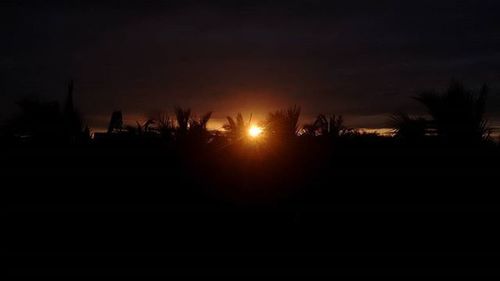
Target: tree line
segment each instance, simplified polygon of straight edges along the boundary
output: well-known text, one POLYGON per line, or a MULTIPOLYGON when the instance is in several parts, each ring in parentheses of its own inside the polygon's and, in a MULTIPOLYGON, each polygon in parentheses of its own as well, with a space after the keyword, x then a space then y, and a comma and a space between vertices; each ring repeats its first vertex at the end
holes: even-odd
MULTIPOLYGON (((430 140, 445 144, 478 145, 492 141, 491 136, 492 130, 487 121, 485 108, 489 90, 486 84, 477 91, 466 88, 461 82, 453 81, 444 92, 434 91, 423 92, 413 98, 428 112, 425 116, 413 116, 405 112, 399 112, 391 115, 388 119, 388 124, 393 130, 393 139, 401 143, 414 144, 424 143, 430 140)), ((121 110, 111 114, 107 132, 94 135, 100 138, 112 137, 117 138, 153 138, 167 142, 194 142, 204 144, 223 139, 227 143, 243 141, 247 138, 247 132, 252 122, 252 115, 247 120, 240 112, 234 117, 228 116, 222 131, 208 131, 207 126, 213 112, 207 112, 198 117, 189 108, 175 107, 172 114, 165 112, 143 122, 137 122, 134 126, 124 124, 121 110)), ((69 82, 66 101, 62 107, 56 102, 43 102, 36 100, 23 100, 17 103, 20 112, 8 120, 1 128, 2 139, 16 143, 89 144, 98 138, 92 138, 89 127, 85 125, 82 116, 73 103, 73 82, 69 82)), ((265 120, 258 125, 262 127, 266 140, 284 140, 298 138, 324 138, 335 139, 362 135, 363 133, 355 129, 347 127, 342 116, 319 114, 313 122, 299 126, 299 120, 301 109, 298 105, 284 109, 270 112, 265 120)))

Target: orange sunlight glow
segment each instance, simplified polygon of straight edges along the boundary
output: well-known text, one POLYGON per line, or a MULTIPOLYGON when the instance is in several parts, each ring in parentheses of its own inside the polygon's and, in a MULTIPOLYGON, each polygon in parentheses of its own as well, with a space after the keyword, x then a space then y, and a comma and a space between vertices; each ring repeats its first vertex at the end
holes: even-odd
POLYGON ((260 136, 262 134, 263 130, 262 128, 254 125, 252 125, 248 130, 248 135, 252 138, 256 138, 260 136))

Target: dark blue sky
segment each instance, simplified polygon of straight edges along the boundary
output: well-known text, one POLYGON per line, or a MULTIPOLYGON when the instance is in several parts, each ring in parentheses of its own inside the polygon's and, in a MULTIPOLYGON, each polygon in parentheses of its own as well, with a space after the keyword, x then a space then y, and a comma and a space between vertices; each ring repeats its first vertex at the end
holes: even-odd
POLYGON ((463 80, 468 86, 479 87, 484 81, 492 87, 489 106, 491 119, 498 118, 500 110, 500 1, 289 1, 107 1, 105 5, 99 1, 40 1, 1 1, 0 94, 2 116, 6 116, 15 108, 14 102, 24 96, 37 96, 47 99, 62 99, 64 95, 66 80, 75 79, 76 99, 82 111, 95 123, 99 116, 106 116, 114 109, 123 109, 126 114, 145 115, 177 105, 191 106, 196 111, 214 110, 216 118, 240 111, 258 114, 296 103, 302 105, 305 116, 312 116, 320 112, 345 114, 352 125, 370 127, 383 126, 387 115, 397 110, 420 111, 410 97, 422 90, 445 87, 452 78, 463 80))

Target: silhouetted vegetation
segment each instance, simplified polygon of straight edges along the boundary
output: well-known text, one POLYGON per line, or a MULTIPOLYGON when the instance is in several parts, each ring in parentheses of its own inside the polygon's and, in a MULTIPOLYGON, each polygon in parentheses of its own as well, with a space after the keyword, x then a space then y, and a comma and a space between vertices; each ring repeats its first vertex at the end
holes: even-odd
POLYGON ((295 106, 289 108, 284 110, 278 110, 274 112, 269 113, 266 123, 265 128, 269 135, 277 137, 279 139, 285 138, 290 138, 296 136, 299 130, 299 120, 301 108, 295 105, 295 106))
POLYGON ((433 91, 420 94, 415 99, 425 106, 429 114, 432 118, 429 122, 430 128, 435 130, 436 132, 444 141, 452 143, 464 143, 466 144, 477 143, 488 139, 490 130, 485 119, 485 107, 488 88, 484 85, 477 93, 464 87, 464 85, 458 82, 452 82, 447 91, 441 94, 433 91))
POLYGON ((51 145, 71 145, 87 143, 90 139, 89 128, 83 125, 82 118, 78 110, 74 107, 73 98, 73 80, 68 84, 68 91, 65 103, 62 110, 58 102, 44 102, 33 99, 24 99, 18 102, 19 113, 6 122, 2 129, 4 137, 16 139, 20 142, 25 143, 51 145))
MULTIPOLYGON (((296 106, 274 111, 261 124, 240 114, 228 118, 222 130, 210 130, 206 127, 213 113, 198 115, 189 108, 176 107, 134 124, 126 124, 121 110, 111 112, 108 131, 91 134, 73 104, 71 86, 63 110, 58 103, 26 100, 19 103, 20 112, 1 129, 1 158, 8 173, 20 175, 7 190, 18 195, 24 207, 38 210, 44 206, 66 206, 71 209, 86 208, 93 211, 58 213, 50 222, 43 213, 37 228, 42 234, 33 235, 34 229, 24 215, 19 220, 20 228, 15 228, 27 253, 38 252, 37 248, 47 245, 46 251, 66 253, 69 245, 82 251, 109 252, 140 252, 149 251, 187 253, 233 251, 255 252, 316 250, 329 251, 357 251, 364 253, 379 245, 379 251, 398 251, 409 241, 415 251, 434 251, 445 243, 453 251, 467 239, 456 239, 457 231, 448 229, 449 205, 472 201, 496 201, 494 181, 500 169, 500 147, 489 138, 484 115, 485 89, 477 96, 456 85, 444 94, 425 94, 416 99, 429 109, 429 114, 399 113, 389 117, 395 135, 380 135, 349 127, 342 116, 319 114, 313 122, 300 126, 300 107, 296 106), (25 175, 43 176, 28 188, 18 188, 17 182, 24 181, 25 175), (437 229, 447 234, 441 241, 433 237, 437 229), (431 207, 445 212, 440 216, 426 212, 431 207), (401 225, 405 226, 411 236, 401 236, 401 225), (254 126, 260 126, 261 134, 250 134, 254 126)), ((458 212, 455 228, 462 234, 464 218, 473 226, 481 218, 491 224, 493 216, 485 218, 481 212, 473 218, 458 212)), ((143 262, 147 268, 164 262, 155 257, 143 262)))
POLYGON ((423 92, 415 97, 415 100, 419 102, 426 110, 429 119, 423 116, 413 117, 406 113, 398 113, 391 116, 389 124, 394 128, 394 137, 406 143, 421 144, 426 140, 435 139, 442 145, 449 146, 475 146, 491 142, 490 138, 491 128, 488 127, 488 123, 485 116, 485 108, 488 89, 484 84, 479 91, 475 92, 464 87, 462 83, 456 81, 452 81, 449 87, 443 94, 436 91, 429 91, 423 92))
POLYGON ((248 129, 250 125, 250 119, 249 122, 245 122, 241 113, 238 113, 235 119, 229 116, 227 118, 228 123, 224 124, 223 129, 227 132, 227 136, 233 141, 237 141, 243 139, 246 134, 248 129))
POLYGON ((341 115, 339 116, 332 115, 327 117, 321 113, 312 124, 307 124, 303 126, 303 134, 309 136, 325 136, 333 138, 337 138, 344 135, 355 132, 353 131, 355 130, 345 127, 343 118, 341 115))
POLYGON ((428 130, 428 122, 426 119, 419 117, 412 117, 406 113, 398 113, 391 116, 390 122, 390 126, 394 128, 394 137, 401 140, 405 142, 411 142, 413 143, 422 141, 429 133, 428 130))
MULTIPOLYGON (((65 104, 62 110, 57 102, 43 102, 35 100, 23 100, 18 103, 19 113, 8 120, 2 129, 2 138, 25 144, 77 144, 99 142, 106 138, 119 139, 134 138, 136 143, 142 138, 157 139, 156 144, 177 142, 181 143, 223 145, 241 140, 245 138, 252 122, 251 117, 246 122, 240 112, 235 118, 228 116, 222 131, 208 131, 207 126, 213 112, 208 112, 198 117, 193 114, 190 108, 174 107, 172 116, 167 111, 142 122, 131 125, 124 124, 123 115, 120 110, 112 112, 106 134, 96 132, 93 142, 90 138, 90 129, 83 124, 81 115, 73 104, 73 82, 69 82, 65 104)), ((416 145, 423 144, 450 145, 475 146, 493 144, 485 114, 485 108, 488 89, 485 85, 477 92, 467 89, 460 82, 452 82, 444 93, 433 91, 424 92, 415 97, 416 101, 423 105, 427 113, 416 117, 402 111, 389 117, 389 125, 394 128, 393 138, 386 139, 403 143, 416 145)), ((364 142, 368 139, 374 140, 378 138, 382 141, 388 137, 366 134, 346 126, 342 116, 319 114, 314 122, 300 126, 299 122, 301 109, 297 106, 270 112, 267 119, 261 124, 264 132, 263 139, 270 141, 288 140, 296 138, 326 138, 337 144, 349 142, 354 143, 364 142)))
POLYGON ((120 111, 114 111, 111 116, 110 122, 109 123, 107 132, 109 133, 113 133, 119 131, 121 131, 123 128, 123 119, 122 112, 120 111))
POLYGON ((469 165, 487 167, 496 167, 492 160, 499 155, 498 145, 489 138, 489 129, 485 118, 486 86, 477 93, 466 89, 462 84, 454 82, 445 93, 426 92, 415 98, 429 112, 419 114, 398 113, 390 116, 390 125, 395 129, 392 137, 364 132, 347 126, 343 116, 319 114, 311 124, 300 125, 300 107, 295 106, 271 112, 262 123, 253 122, 251 114, 247 121, 240 112, 234 118, 228 116, 222 130, 208 130, 207 125, 212 115, 212 111, 198 116, 189 108, 177 107, 135 124, 125 124, 121 110, 112 112, 107 131, 103 133, 95 132, 91 139, 89 127, 83 125, 82 118, 74 106, 73 97, 73 83, 69 85, 65 105, 62 110, 57 102, 44 102, 33 100, 24 100, 18 103, 20 110, 2 129, 2 141, 7 149, 6 155, 17 155, 10 160, 14 165, 57 164, 96 167, 105 167, 109 165, 117 169, 133 166, 152 167, 159 169, 174 182, 183 182, 183 190, 170 190, 172 200, 182 197, 186 200, 205 198, 248 200, 254 196, 261 196, 288 201, 333 200, 330 187, 338 177, 351 176, 358 170, 369 171, 375 167, 377 171, 399 167, 461 167, 469 165), (32 146, 75 147, 75 152, 39 157, 21 149, 32 146), (249 131, 252 126, 261 126, 262 135, 252 137, 249 131), (316 184, 314 188, 307 187, 312 183, 316 184))
POLYGON ((500 174, 500 83, 492 80, 492 89, 477 83, 479 78, 500 79, 500 0, 400 1, 281 0, 134 0, 104 1, 0 0, 0 150, 2 203, 2 254, 8 275, 55 277, 72 281, 74 276, 96 277, 185 276, 218 280, 218 276, 237 281, 242 277, 314 280, 321 276, 390 276, 405 280, 404 276, 500 276, 499 184, 500 174), (77 75, 82 81, 56 82, 67 75, 77 75), (472 84, 441 80, 450 74, 472 84))

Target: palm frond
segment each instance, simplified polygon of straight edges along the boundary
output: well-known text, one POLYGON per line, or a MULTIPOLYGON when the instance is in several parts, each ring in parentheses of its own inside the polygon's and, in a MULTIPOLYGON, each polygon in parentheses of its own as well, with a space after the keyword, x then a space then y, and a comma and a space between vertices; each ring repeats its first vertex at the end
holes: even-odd
POLYGON ((452 142, 476 142, 488 138, 488 123, 485 117, 485 107, 488 88, 485 84, 477 93, 464 87, 462 83, 454 81, 453 80, 445 93, 439 93, 434 91, 421 93, 415 99, 426 107, 429 114, 432 118, 432 126, 436 131, 440 137, 452 142))

